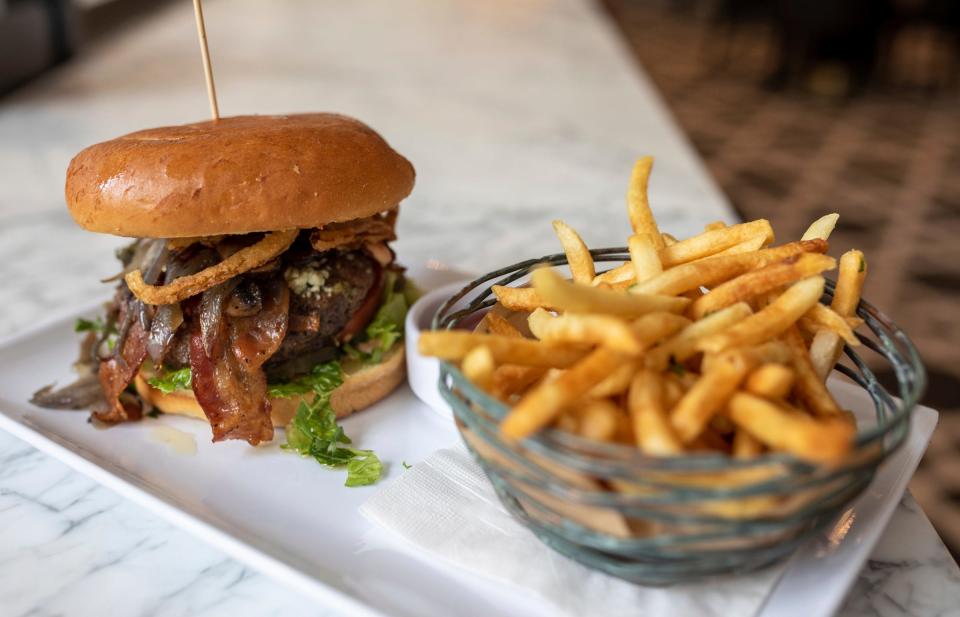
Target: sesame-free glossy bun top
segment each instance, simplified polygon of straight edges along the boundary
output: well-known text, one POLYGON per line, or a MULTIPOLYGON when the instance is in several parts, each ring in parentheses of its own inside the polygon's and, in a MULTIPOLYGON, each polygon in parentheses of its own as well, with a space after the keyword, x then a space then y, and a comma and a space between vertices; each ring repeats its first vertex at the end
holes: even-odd
POLYGON ((415 173, 412 165, 368 126, 352 118, 334 114, 318 113, 280 116, 240 116, 186 125, 143 130, 85 148, 72 160, 68 169, 65 191, 68 208, 78 224, 88 230, 124 236, 166 238, 237 234, 312 227, 370 216, 396 207, 413 189, 415 173))

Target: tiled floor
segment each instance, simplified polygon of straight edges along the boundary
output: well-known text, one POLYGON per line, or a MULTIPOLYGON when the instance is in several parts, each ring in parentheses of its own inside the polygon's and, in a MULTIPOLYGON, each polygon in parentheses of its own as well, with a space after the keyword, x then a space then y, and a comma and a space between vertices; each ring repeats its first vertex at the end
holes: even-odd
POLYGON ((717 180, 744 218, 767 217, 782 238, 797 238, 811 220, 831 210, 841 213, 840 223, 830 242, 834 256, 853 246, 866 251, 871 269, 865 296, 886 310, 915 340, 928 366, 931 381, 926 403, 942 411, 940 427, 911 488, 956 554, 960 551, 960 255, 960 92, 944 90, 932 95, 907 88, 883 87, 846 101, 828 100, 804 92, 772 93, 759 86, 766 73, 767 34, 758 26, 743 27, 733 38, 733 48, 727 62, 718 61, 729 39, 701 17, 674 12, 650 0, 606 0, 606 5, 634 51, 717 180))

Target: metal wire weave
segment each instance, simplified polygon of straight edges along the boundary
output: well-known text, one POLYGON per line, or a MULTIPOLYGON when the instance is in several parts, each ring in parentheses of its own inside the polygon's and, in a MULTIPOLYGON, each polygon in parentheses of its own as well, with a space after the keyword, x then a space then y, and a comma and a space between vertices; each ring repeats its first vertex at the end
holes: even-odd
MULTIPOLYGON (((907 437, 911 413, 925 388, 925 371, 913 343, 894 323, 869 303, 863 300, 857 310, 872 336, 858 335, 864 347, 882 356, 897 378, 897 399, 887 391, 857 352, 844 348, 850 363, 836 368, 869 394, 875 409, 875 425, 860 427, 852 455, 839 467, 815 466, 783 453, 770 453, 746 461, 719 454, 694 453, 680 457, 649 457, 630 446, 592 441, 552 428, 516 444, 502 440, 497 428, 508 408, 469 382, 453 364, 441 363, 439 390, 452 408, 464 441, 491 481, 503 505, 546 544, 583 564, 637 583, 663 585, 751 571, 781 560, 815 535, 822 533, 871 482, 877 467, 901 445, 907 437)), ((445 303, 434 318, 434 330, 468 326, 496 302, 490 287, 516 283, 542 264, 565 266, 566 255, 555 254, 506 267, 478 278, 445 303)), ((629 261, 629 253, 623 247, 590 251, 596 262, 629 261)), ((833 283, 828 281, 823 301, 832 299, 833 283)))

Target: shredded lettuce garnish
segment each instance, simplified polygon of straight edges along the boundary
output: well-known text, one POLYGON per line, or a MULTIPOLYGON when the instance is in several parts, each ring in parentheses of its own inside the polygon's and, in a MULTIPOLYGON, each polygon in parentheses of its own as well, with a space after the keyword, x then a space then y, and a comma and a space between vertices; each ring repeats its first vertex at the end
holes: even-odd
POLYGON ((382 463, 373 451, 369 450, 354 450, 355 456, 347 465, 347 478, 344 486, 351 487, 366 486, 376 483, 380 478, 383 472, 382 463))
POLYGON ((185 390, 191 388, 192 378, 192 373, 190 367, 186 367, 176 370, 162 369, 147 380, 150 385, 165 394, 169 394, 177 390, 185 390))
POLYGON ((312 457, 321 464, 333 468, 346 468, 347 474, 345 485, 349 487, 362 486, 375 483, 382 475, 382 463, 373 451, 354 448, 350 439, 337 422, 330 400, 331 393, 344 382, 340 362, 332 361, 314 367, 310 374, 287 384, 271 386, 269 393, 273 397, 286 397, 313 392, 315 396, 311 402, 301 401, 293 420, 286 428, 287 442, 282 448, 312 457))
POLYGON ((101 317, 98 317, 93 320, 83 319, 85 318, 79 318, 76 320, 74 329, 76 333, 92 331, 100 333, 104 333, 107 331, 107 327, 101 317))
POLYGON ((109 350, 113 352, 116 342, 118 333, 115 326, 106 324, 100 316, 91 321, 83 318, 78 318, 75 323, 74 329, 76 333, 91 332, 97 333, 103 336, 109 350))
POLYGON ((384 355, 403 335, 405 317, 410 307, 422 293, 409 279, 405 279, 402 291, 395 290, 398 275, 394 272, 387 272, 383 296, 380 307, 357 344, 348 344, 343 346, 344 353, 352 359, 361 361, 365 364, 380 364, 384 355))

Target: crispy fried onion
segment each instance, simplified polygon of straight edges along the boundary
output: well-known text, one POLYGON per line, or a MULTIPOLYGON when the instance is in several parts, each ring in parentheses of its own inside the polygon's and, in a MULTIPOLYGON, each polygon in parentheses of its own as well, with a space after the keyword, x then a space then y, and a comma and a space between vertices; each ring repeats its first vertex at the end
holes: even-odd
POLYGON ((393 210, 366 218, 343 222, 328 224, 311 232, 310 241, 316 251, 321 252, 337 248, 357 248, 369 243, 386 242, 397 239, 394 232, 397 215, 397 208, 393 210))
POLYGON ((181 277, 165 285, 157 286, 146 283, 139 269, 126 274, 124 278, 132 293, 143 302, 153 305, 171 304, 189 298, 242 273, 265 264, 288 249, 298 235, 298 230, 270 232, 259 242, 239 250, 217 264, 194 274, 181 277))

